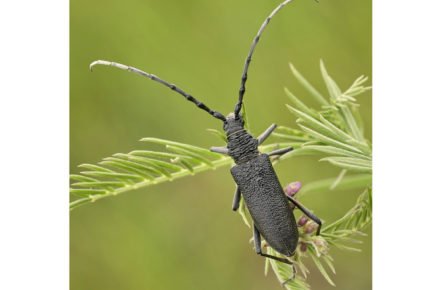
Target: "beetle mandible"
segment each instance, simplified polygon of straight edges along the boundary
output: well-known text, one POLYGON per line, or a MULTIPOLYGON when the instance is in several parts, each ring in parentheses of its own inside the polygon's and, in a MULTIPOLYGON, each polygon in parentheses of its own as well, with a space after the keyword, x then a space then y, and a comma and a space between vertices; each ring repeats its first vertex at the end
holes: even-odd
POLYGON ((317 236, 320 232, 321 222, 318 218, 292 197, 285 195, 271 163, 270 156, 280 156, 292 150, 292 147, 275 150, 267 154, 259 153, 258 146, 263 143, 275 129, 276 125, 272 125, 256 139, 244 127, 244 122, 241 112, 245 91, 249 65, 256 46, 263 32, 270 21, 280 10, 293 0, 286 0, 276 7, 265 20, 262 24, 252 43, 247 57, 245 61, 238 97, 238 101, 233 112, 226 116, 212 109, 175 85, 156 76, 133 67, 118 63, 102 60, 97 60, 90 64, 90 70, 96 65, 112 66, 135 73, 162 84, 181 95, 201 109, 223 122, 223 126, 227 139, 227 147, 212 147, 210 151, 228 155, 234 160, 235 166, 231 168, 231 173, 237 185, 233 201, 232 210, 237 211, 242 195, 253 220, 253 226, 255 250, 257 254, 288 264, 293 264, 287 259, 274 256, 262 252, 261 241, 261 235, 274 250, 288 257, 293 255, 298 243, 298 231, 296 222, 289 203, 290 202, 318 224, 317 236))

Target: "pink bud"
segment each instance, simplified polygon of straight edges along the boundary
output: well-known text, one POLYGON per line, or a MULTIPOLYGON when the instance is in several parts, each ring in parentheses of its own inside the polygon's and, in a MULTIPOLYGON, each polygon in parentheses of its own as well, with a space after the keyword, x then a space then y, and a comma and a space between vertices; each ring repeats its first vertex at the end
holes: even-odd
POLYGON ((315 223, 311 222, 309 223, 307 223, 304 228, 304 232, 307 234, 309 234, 316 230, 317 226, 315 223))
POLYGON ((301 252, 305 252, 307 249, 307 244, 304 243, 300 243, 300 250, 301 252))
POLYGON ((287 196, 292 197, 300 190, 302 186, 301 182, 297 181, 295 182, 293 182, 287 185, 284 190, 287 196))
POLYGON ((301 216, 297 223, 298 227, 302 227, 303 226, 307 223, 308 219, 307 217, 303 216, 301 216))
POLYGON ((325 246, 325 241, 321 239, 316 239, 314 242, 316 246, 321 247, 321 246, 325 246))

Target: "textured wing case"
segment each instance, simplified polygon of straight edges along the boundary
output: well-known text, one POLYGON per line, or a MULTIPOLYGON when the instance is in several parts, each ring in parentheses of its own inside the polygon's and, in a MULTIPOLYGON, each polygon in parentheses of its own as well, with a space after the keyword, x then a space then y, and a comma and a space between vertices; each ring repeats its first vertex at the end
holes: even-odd
POLYGON ((238 165, 231 168, 232 176, 239 187, 251 215, 256 226, 268 244, 278 252, 288 256, 292 255, 297 245, 298 239, 298 234, 295 220, 290 207, 269 158, 266 154, 262 154, 257 157, 243 164, 238 165))

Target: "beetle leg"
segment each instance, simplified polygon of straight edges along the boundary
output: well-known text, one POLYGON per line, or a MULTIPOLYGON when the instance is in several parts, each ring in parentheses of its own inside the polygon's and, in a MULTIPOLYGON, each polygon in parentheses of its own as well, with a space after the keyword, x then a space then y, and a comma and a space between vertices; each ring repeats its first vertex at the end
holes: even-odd
POLYGON ((254 234, 254 238, 255 250, 257 254, 267 258, 269 258, 291 265, 293 265, 291 261, 287 260, 288 259, 278 257, 263 253, 262 251, 261 244, 261 237, 260 233, 254 224, 253 228, 254 234))
POLYGON ((241 197, 241 192, 238 186, 237 185, 233 200, 232 209, 234 211, 235 211, 239 208, 241 197))
POLYGON ((284 148, 272 151, 266 154, 269 156, 280 156, 293 150, 293 148, 291 147, 286 147, 288 148, 284 148))
POLYGON ((275 124, 273 124, 268 128, 257 138, 258 140, 258 145, 261 145, 271 134, 276 128, 278 126, 275 124))
POLYGON ((212 147, 211 146, 210 151, 226 155, 228 155, 229 151, 228 148, 224 147, 212 147))
POLYGON ((293 265, 292 268, 292 275, 286 280, 282 282, 282 286, 284 287, 287 283, 295 279, 296 273, 297 271, 295 265, 293 265))
POLYGON ((289 200, 290 201, 297 207, 307 216, 316 223, 318 224, 316 235, 319 235, 322 224, 321 220, 306 208, 300 203, 294 199, 288 196, 286 196, 289 200))

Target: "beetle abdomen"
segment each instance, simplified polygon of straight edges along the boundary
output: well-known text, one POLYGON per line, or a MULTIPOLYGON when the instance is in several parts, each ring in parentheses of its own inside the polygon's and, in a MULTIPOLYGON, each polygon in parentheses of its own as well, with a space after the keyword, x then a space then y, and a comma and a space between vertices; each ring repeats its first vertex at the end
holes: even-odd
POLYGON ((262 154, 257 157, 245 163, 234 166, 231 170, 232 175, 240 190, 251 215, 255 225, 269 245, 278 252, 287 256, 291 256, 296 248, 298 240, 298 233, 296 223, 290 207, 269 158, 266 154, 262 154))

